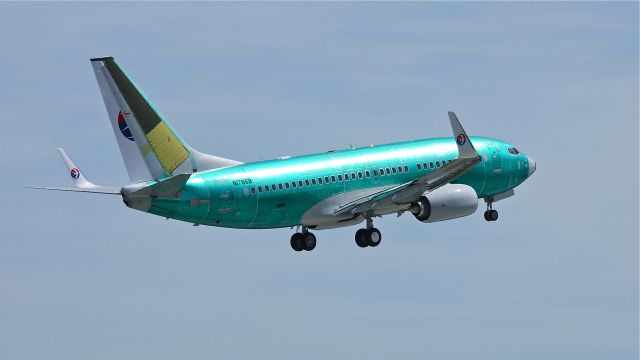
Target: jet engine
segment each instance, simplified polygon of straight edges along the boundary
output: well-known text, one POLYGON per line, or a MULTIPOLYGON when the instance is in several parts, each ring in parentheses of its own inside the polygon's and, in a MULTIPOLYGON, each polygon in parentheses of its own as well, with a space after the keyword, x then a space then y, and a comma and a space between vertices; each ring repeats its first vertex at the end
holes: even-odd
POLYGON ((428 223, 452 219, 469 215, 475 212, 478 206, 478 199, 477 194, 473 188, 467 185, 459 184, 447 184, 431 192, 423 194, 416 203, 413 203, 410 210, 415 217, 421 222, 428 223))

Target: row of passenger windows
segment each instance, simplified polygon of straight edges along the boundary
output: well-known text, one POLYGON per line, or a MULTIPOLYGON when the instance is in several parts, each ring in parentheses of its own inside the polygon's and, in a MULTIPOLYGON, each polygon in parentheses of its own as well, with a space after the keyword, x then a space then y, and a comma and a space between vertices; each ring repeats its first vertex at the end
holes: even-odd
MULTIPOLYGON (((293 189, 319 185, 353 180, 366 178, 370 178, 373 173, 373 177, 382 176, 386 176, 394 174, 400 174, 404 172, 409 172, 409 167, 405 165, 403 166, 391 167, 369 170, 347 173, 341 174, 308 179, 276 184, 254 187, 250 190, 252 194, 258 193, 293 189)), ((424 163, 417 163, 417 170, 426 170, 429 168, 434 169, 434 163, 434 162, 424 163)), ((439 168, 448 162, 446 161, 435 161, 435 167, 439 168)))

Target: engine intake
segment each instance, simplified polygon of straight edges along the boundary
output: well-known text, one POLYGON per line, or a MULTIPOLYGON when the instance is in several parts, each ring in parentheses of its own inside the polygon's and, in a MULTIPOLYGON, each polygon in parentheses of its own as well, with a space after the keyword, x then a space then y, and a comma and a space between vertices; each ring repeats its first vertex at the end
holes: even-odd
POLYGON ((422 222, 428 223, 452 219, 469 215, 475 212, 478 206, 478 199, 477 194, 474 189, 467 185, 459 184, 447 184, 437 189, 432 192, 423 194, 416 203, 412 204, 410 210, 417 219, 422 222))

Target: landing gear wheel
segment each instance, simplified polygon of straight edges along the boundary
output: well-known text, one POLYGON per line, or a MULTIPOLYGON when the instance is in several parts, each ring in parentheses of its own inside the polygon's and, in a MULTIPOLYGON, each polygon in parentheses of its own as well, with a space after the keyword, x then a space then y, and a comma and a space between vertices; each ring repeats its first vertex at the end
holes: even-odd
POLYGON ((368 246, 373 247, 377 247, 380 243, 382 239, 382 236, 379 230, 375 228, 368 229, 366 234, 368 246))
POLYGON ((491 221, 490 217, 489 216, 489 210, 488 210, 484 212, 484 219, 487 221, 491 221))
POLYGON ((300 233, 294 233, 291 237, 290 243, 293 250, 299 252, 303 250, 304 250, 303 241, 302 242, 303 235, 300 233))
POLYGON ((489 209, 488 216, 491 222, 492 221, 496 221, 498 218, 498 214, 497 210, 492 210, 494 209, 490 210, 489 209))
POLYGON ((305 251, 312 251, 316 246, 316 238, 314 234, 310 232, 305 232, 307 233, 302 234, 302 240, 301 242, 305 251))
POLYGON ((356 243, 359 247, 364 248, 368 246, 367 236, 367 232, 369 232, 365 229, 360 229, 356 232, 355 237, 355 241, 356 243))

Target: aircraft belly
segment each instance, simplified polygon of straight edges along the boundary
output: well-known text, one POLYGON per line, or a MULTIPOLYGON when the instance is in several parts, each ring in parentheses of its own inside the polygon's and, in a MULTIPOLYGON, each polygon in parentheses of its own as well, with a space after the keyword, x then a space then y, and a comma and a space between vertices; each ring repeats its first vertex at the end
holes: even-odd
MULTIPOLYGON (((316 228, 329 228, 353 225, 364 220, 364 217, 359 214, 345 213, 337 215, 333 212, 340 206, 355 200, 377 192, 386 187, 371 188, 340 193, 329 197, 319 202, 307 210, 302 216, 301 223, 307 226, 316 226, 316 228)), ((373 210, 373 215, 382 215, 392 213, 406 209, 407 205, 397 205, 391 204, 387 206, 373 210)))

